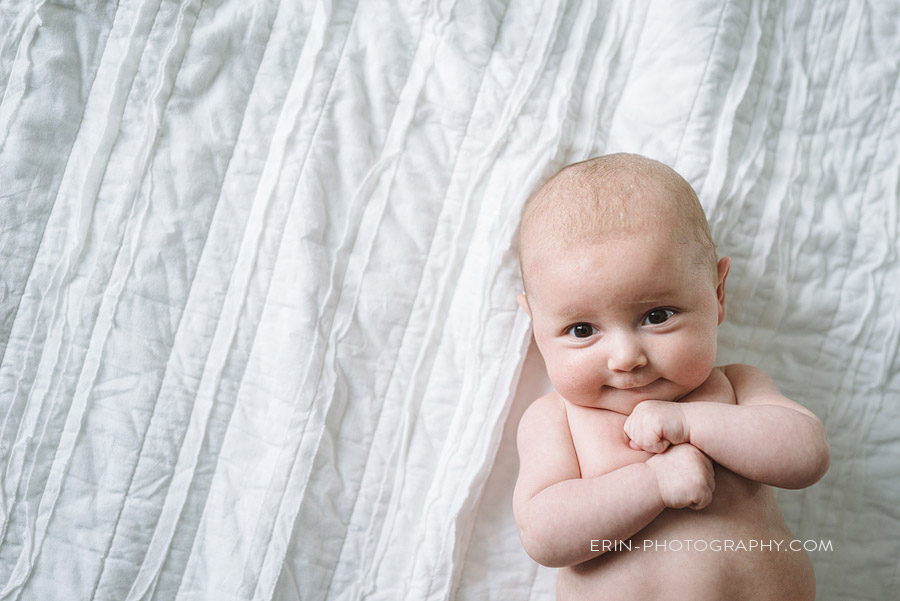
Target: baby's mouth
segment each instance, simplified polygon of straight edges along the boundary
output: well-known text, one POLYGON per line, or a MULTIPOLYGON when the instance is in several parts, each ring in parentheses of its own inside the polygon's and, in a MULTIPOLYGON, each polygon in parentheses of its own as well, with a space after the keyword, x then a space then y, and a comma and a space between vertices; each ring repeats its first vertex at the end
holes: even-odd
POLYGON ((649 387, 657 381, 652 379, 651 381, 644 383, 634 384, 636 383, 625 383, 620 386, 609 386, 620 390, 625 390, 634 392, 638 392, 649 387))
POLYGON ((648 399, 650 398, 662 400, 660 396, 664 394, 658 385, 660 381, 659 377, 648 381, 631 383, 625 382, 622 386, 614 387, 609 387, 617 390, 631 398, 637 398, 648 399))

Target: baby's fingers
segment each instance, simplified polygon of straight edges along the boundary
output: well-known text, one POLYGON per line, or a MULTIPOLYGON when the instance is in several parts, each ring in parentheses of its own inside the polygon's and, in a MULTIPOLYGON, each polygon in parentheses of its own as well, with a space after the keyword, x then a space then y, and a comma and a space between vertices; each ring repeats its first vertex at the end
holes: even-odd
POLYGON ((698 491, 698 497, 693 503, 689 505, 689 508, 696 510, 700 510, 708 506, 712 502, 714 489, 714 482, 712 485, 698 491))
POLYGON ((711 491, 705 491, 701 496, 699 500, 689 505, 689 508, 695 510, 699 510, 703 509, 708 506, 711 502, 713 496, 711 491))
MULTIPOLYGON (((657 454, 665 451, 670 445, 669 441, 661 438, 657 438, 649 440, 645 440, 641 442, 631 441, 630 444, 635 444, 638 449, 657 454)), ((636 448, 633 445, 632 448, 636 448)))
POLYGON ((636 448, 653 453, 661 453, 667 449, 670 443, 663 434, 663 425, 660 421, 654 406, 651 402, 645 402, 638 405, 626 419, 623 425, 624 432, 630 441, 635 444, 630 444, 631 448, 636 448))
POLYGON ((698 510, 702 509, 709 505, 712 501, 714 492, 716 487, 714 470, 710 461, 707 459, 705 467, 706 467, 704 477, 705 475, 706 488, 701 488, 698 492, 698 497, 695 502, 689 505, 690 509, 698 510))
POLYGON ((634 422, 629 416, 624 425, 624 431, 629 440, 629 445, 632 449, 645 451, 653 453, 661 453, 669 447, 670 442, 662 437, 660 433, 651 428, 645 427, 639 422, 634 422))
POLYGON ((629 439, 629 447, 635 450, 639 450, 657 454, 664 452, 670 445, 669 441, 657 438, 655 439, 645 439, 641 440, 629 439))

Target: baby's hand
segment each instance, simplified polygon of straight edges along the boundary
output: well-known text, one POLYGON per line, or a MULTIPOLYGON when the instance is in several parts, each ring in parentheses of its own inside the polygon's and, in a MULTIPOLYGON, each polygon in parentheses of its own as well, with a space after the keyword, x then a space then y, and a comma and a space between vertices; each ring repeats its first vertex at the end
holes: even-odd
POLYGON ((678 445, 689 441, 689 432, 680 403, 651 400, 647 400, 638 404, 624 423, 624 431, 630 440, 629 446, 636 450, 642 450, 654 453, 661 453, 670 445, 678 445))
POLYGON ((664 505, 671 508, 682 508, 686 507, 697 510, 705 508, 712 500, 715 484, 713 465, 708 457, 691 444, 678 444, 671 447, 665 452, 654 455, 645 463, 654 471, 664 505))

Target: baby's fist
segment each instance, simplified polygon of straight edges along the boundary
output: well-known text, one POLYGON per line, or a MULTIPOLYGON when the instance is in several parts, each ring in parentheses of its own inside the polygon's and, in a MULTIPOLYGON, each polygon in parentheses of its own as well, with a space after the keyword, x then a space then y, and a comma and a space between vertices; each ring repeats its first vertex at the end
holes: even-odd
POLYGON ((630 441, 628 445, 637 450, 642 450, 654 453, 660 453, 664 451, 671 445, 677 445, 689 441, 687 424, 680 404, 674 402, 647 400, 636 405, 624 424, 624 430, 630 441))
POLYGON ((678 444, 670 447, 666 452, 654 455, 647 461, 647 465, 654 471, 664 505, 671 508, 682 508, 686 507, 697 510, 702 509, 711 502, 715 488, 715 482, 713 465, 708 457, 691 444, 678 444))

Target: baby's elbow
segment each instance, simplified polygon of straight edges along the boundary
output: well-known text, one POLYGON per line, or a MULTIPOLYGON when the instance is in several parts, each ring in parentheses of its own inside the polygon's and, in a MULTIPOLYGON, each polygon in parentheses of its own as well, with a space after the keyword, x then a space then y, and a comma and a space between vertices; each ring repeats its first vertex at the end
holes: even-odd
POLYGON ((814 438, 814 451, 812 455, 812 464, 810 470, 810 475, 811 481, 807 486, 811 485, 819 481, 826 473, 830 465, 830 447, 824 425, 821 421, 816 420, 816 434, 814 438))
POLYGON ((785 488, 799 489, 808 487, 818 482, 826 473, 830 465, 830 447, 823 423, 817 421, 816 433, 812 438, 811 447, 806 455, 806 460, 800 463, 793 482, 785 488))
POLYGON ((533 560, 544 566, 554 568, 566 567, 576 563, 565 554, 559 543, 558 532, 544 524, 526 519, 518 519, 517 523, 520 540, 525 551, 533 560))
POLYGON ((822 426, 822 432, 820 440, 818 441, 815 466, 813 472, 813 483, 818 482, 825 474, 829 468, 831 456, 830 451, 830 446, 825 433, 824 426, 822 426))
POLYGON ((575 564, 570 559, 555 551, 552 545, 544 544, 540 542, 532 540, 526 542, 526 538, 522 538, 523 547, 528 555, 536 562, 546 567, 553 568, 559 568, 568 567, 575 564))
POLYGON ((525 551, 532 559, 538 563, 547 567, 563 567, 558 564, 558 559, 553 552, 552 546, 540 532, 535 532, 536 528, 530 527, 530 525, 520 524, 518 529, 520 540, 525 551))

